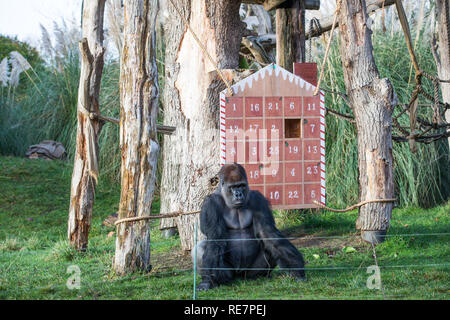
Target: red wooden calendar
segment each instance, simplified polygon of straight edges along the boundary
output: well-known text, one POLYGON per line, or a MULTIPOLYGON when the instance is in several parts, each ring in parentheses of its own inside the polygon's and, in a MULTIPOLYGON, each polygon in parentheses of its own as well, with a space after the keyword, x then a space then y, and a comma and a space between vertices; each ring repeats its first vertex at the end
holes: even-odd
POLYGON ((317 71, 315 64, 294 64, 294 74, 274 64, 271 64, 232 86, 233 93, 232 97, 225 89, 220 95, 221 164, 236 162, 244 166, 251 189, 258 190, 265 195, 274 209, 317 208, 313 201, 317 201, 325 205, 325 116, 324 95, 321 91, 317 96, 312 95, 315 89, 317 71))

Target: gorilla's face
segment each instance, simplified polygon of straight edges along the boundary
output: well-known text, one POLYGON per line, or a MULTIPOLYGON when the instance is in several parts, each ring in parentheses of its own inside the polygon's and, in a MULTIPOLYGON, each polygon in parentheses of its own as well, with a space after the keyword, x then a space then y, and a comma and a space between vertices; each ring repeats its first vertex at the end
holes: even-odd
POLYGON ((237 183, 224 183, 222 186, 222 195, 228 207, 233 208, 239 208, 244 206, 247 204, 249 191, 248 185, 245 181, 241 181, 237 183))
POLYGON ((246 173, 244 168, 240 165, 236 163, 231 164, 225 164, 221 169, 219 173, 220 181, 220 191, 223 198, 228 208, 239 208, 244 206, 248 203, 249 190, 246 173))

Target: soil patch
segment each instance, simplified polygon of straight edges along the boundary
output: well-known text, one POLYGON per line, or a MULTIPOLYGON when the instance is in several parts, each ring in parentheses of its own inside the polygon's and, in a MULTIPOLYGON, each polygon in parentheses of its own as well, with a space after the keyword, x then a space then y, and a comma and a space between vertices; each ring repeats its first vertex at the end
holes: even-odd
MULTIPOLYGON (((292 233, 285 236, 298 248, 322 248, 329 249, 331 255, 335 252, 340 250, 345 247, 353 247, 357 249, 365 246, 365 242, 360 238, 359 234, 357 234, 346 236, 333 236, 317 234, 308 235, 292 233)), ((190 252, 185 252, 180 249, 173 249, 167 252, 152 253, 152 269, 151 273, 170 272, 175 273, 181 271, 193 270, 192 262, 190 252)))

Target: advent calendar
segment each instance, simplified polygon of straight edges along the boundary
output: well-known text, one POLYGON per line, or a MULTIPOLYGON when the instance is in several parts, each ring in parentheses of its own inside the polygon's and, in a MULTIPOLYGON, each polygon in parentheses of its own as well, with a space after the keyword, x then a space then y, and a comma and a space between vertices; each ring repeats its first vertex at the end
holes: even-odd
POLYGON ((245 168, 251 189, 260 191, 269 201, 273 209, 317 208, 313 201, 318 201, 325 206, 325 117, 324 94, 320 90, 318 95, 314 96, 316 72, 316 64, 294 64, 294 74, 274 64, 271 64, 232 86, 232 96, 225 89, 220 95, 221 164, 237 162, 245 168))

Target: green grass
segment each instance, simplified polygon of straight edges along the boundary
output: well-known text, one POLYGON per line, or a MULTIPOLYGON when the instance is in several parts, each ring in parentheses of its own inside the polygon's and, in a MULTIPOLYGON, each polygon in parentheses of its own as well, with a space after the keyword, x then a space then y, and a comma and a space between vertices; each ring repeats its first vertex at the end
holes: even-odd
MULTIPOLYGON (((188 256, 181 255, 179 238, 163 239, 158 229, 158 220, 152 223, 152 239, 151 246, 153 270, 146 274, 136 273, 123 277, 112 274, 111 267, 116 238, 107 236, 113 229, 100 225, 106 216, 116 211, 119 199, 119 186, 101 179, 97 190, 88 251, 84 253, 75 252, 66 242, 67 218, 71 172, 71 163, 59 161, 33 160, 10 157, 0 157, 0 299, 191 299, 193 295, 193 273, 188 256), (81 289, 68 290, 66 284, 71 274, 67 273, 67 267, 77 265, 81 271, 81 289)), ((310 210, 300 216, 290 216, 275 214, 277 224, 285 233, 294 238, 293 242, 300 248, 307 262, 308 282, 295 282, 291 277, 276 271, 270 279, 242 280, 205 292, 197 292, 198 299, 297 299, 301 298, 318 299, 381 299, 385 297, 395 299, 448 299, 450 286, 449 268, 450 258, 449 236, 401 236, 405 234, 428 233, 445 233, 450 231, 450 203, 427 210, 415 207, 394 210, 387 240, 376 248, 379 266, 391 266, 381 269, 381 278, 384 291, 368 289, 366 268, 374 263, 372 247, 360 241, 354 228, 357 212, 337 213, 310 210), (446 264, 446 266, 422 266, 431 264, 446 264), (319 239, 308 239, 303 236, 323 237, 319 239), (393 266, 409 266, 401 269, 393 266)), ((159 212, 159 202, 153 205, 153 213, 159 212)))

